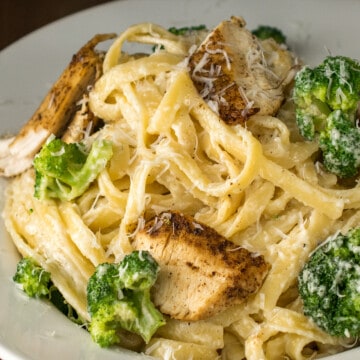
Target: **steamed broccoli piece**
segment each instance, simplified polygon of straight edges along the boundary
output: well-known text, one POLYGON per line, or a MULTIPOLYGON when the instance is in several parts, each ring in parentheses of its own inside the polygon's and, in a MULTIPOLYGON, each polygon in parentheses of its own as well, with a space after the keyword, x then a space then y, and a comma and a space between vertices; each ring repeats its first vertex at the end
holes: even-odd
POLYGON ((272 38, 279 44, 286 44, 286 37, 281 30, 273 26, 263 25, 261 25, 252 31, 253 36, 254 35, 261 40, 265 40, 271 38, 272 38))
POLYGON ((340 177, 345 178, 356 174, 360 165, 360 154, 357 150, 359 137, 356 122, 357 113, 360 96, 360 63, 355 60, 342 56, 328 56, 321 64, 312 69, 306 66, 295 76, 294 99, 296 107, 296 121, 301 135, 306 139, 312 141, 318 141, 324 158, 324 164, 326 169, 340 177), (352 151, 354 157, 349 161, 349 155, 352 151))
POLYGON ((325 129, 320 133, 319 140, 319 146, 323 153, 323 162, 326 169, 331 172, 339 175, 342 177, 350 177, 356 175, 358 169, 360 165, 360 129, 352 125, 352 123, 347 114, 340 111, 341 110, 336 110, 329 115, 325 129))
POLYGON ((66 143, 59 139, 52 137, 42 148, 38 154, 34 157, 35 179, 35 185, 34 196, 39 199, 54 198, 69 201, 81 195, 95 179, 99 173, 106 165, 108 161, 112 156, 112 146, 110 142, 103 140, 97 140, 92 145, 89 152, 83 143, 66 143))
POLYGON ((94 341, 102 347, 107 347, 112 345, 121 343, 121 331, 123 330, 140 335, 145 342, 149 342, 152 336, 159 327, 165 324, 163 316, 155 307, 150 298, 150 290, 156 280, 159 269, 159 266, 149 253, 145 251, 135 251, 125 257, 120 263, 114 264, 106 263, 98 265, 94 273, 89 280, 87 288, 87 295, 88 309, 91 319, 89 330, 94 341))
POLYGON ((16 271, 13 277, 13 281, 17 283, 21 288, 29 297, 47 299, 59 310, 72 321, 78 324, 83 325, 86 321, 80 317, 70 304, 68 304, 63 296, 51 280, 51 274, 38 265, 34 259, 27 257, 20 259, 17 265, 16 271))
POLYGON ((31 258, 23 258, 18 262, 17 267, 13 280, 20 285, 24 292, 30 297, 34 297, 38 298, 45 297, 49 296, 51 284, 50 273, 46 271, 40 266, 31 258))
POLYGON ((304 314, 309 317, 321 328, 331 335, 342 337, 359 337, 360 331, 360 228, 351 229, 346 235, 341 234, 331 237, 313 253, 299 275, 299 292, 303 302, 304 314))
POLYGON ((205 25, 201 24, 201 25, 185 27, 178 28, 176 27, 171 27, 167 30, 170 32, 174 34, 175 35, 181 35, 181 36, 185 35, 189 35, 194 32, 205 31, 207 31, 207 29, 205 25))

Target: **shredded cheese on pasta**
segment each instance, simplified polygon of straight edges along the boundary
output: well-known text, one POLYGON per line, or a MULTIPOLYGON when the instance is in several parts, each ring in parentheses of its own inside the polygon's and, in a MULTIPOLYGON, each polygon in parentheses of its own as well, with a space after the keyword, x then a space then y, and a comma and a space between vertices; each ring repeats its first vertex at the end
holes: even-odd
POLYGON ((290 124, 295 120, 293 111, 280 110, 279 117, 253 115, 245 125, 228 126, 195 89, 186 66, 186 59, 194 45, 154 24, 145 23, 131 27, 122 33, 109 49, 103 63, 104 74, 91 90, 88 99, 91 110, 106 123, 96 136, 113 141, 114 156, 91 187, 73 203, 50 200, 42 203, 33 197, 34 172, 30 170, 12 180, 7 189, 4 216, 6 227, 22 256, 31 256, 52 274, 53 281, 68 301, 84 318, 89 319, 86 307, 86 287, 88 279, 99 263, 119 260, 132 249, 131 240, 146 220, 162 211, 176 210, 193 216, 197 221, 207 224, 235 243, 263 255, 271 265, 271 270, 259 292, 245 302, 207 320, 192 323, 170 320, 142 350, 147 354, 166 359, 227 359, 268 360, 284 358, 300 360, 315 356, 323 356, 345 349, 340 340, 324 333, 303 315, 296 287, 297 276, 308 256, 328 235, 360 223, 360 187, 341 189, 333 180, 333 176, 320 171, 312 158, 318 147, 295 137, 290 124), (121 52, 124 42, 138 42, 160 46, 153 54, 130 58, 121 52))

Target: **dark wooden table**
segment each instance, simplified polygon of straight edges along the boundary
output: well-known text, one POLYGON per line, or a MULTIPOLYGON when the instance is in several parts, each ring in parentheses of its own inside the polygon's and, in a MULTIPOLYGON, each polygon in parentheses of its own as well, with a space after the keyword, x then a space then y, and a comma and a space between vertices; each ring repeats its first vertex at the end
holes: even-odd
POLYGON ((46 24, 78 11, 113 0, 57 0, 53 1, 49 0, 0 0, 0 50, 26 34, 46 24))

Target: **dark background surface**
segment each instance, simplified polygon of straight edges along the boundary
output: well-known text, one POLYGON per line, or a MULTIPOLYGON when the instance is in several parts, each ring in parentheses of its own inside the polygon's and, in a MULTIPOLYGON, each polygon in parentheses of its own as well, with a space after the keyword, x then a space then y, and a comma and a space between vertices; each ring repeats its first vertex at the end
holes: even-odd
POLYGON ((53 1, 49 0, 0 0, 0 50, 30 32, 40 27, 65 16, 82 10, 94 6, 114 0, 57 0, 53 1))

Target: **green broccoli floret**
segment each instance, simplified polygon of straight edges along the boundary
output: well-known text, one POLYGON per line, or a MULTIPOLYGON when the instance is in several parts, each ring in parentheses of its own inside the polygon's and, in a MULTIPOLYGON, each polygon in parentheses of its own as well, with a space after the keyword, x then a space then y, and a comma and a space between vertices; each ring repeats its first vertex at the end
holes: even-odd
POLYGON ((176 35, 180 35, 182 36, 186 35, 190 35, 191 33, 203 31, 207 31, 207 27, 205 25, 201 24, 202 25, 191 26, 178 28, 176 27, 171 27, 167 30, 170 32, 176 35))
POLYGON ((296 121, 301 135, 308 140, 321 142, 321 149, 324 159, 324 164, 327 171, 331 172, 342 178, 352 176, 357 173, 360 163, 360 156, 357 150, 359 137, 356 123, 357 111, 360 98, 360 63, 355 60, 342 56, 328 56, 321 64, 312 69, 306 66, 298 72, 295 78, 294 95, 294 100, 296 107, 296 121), (350 161, 348 155, 352 151, 354 155, 350 161), (346 118, 348 125, 344 124, 346 118), (333 151, 340 148, 340 151, 333 151))
POLYGON ((37 297, 35 298, 47 297, 50 293, 50 285, 51 281, 50 277, 50 273, 46 271, 40 266, 31 258, 23 258, 18 262, 15 275, 13 276, 13 280, 20 285, 23 291, 30 297, 37 297))
POLYGON ((84 325, 85 320, 80 317, 72 306, 68 304, 63 296, 51 280, 51 274, 38 265, 34 259, 28 257, 24 257, 18 262, 15 274, 13 277, 13 281, 17 283, 26 294, 30 297, 46 299, 50 301, 53 305, 72 321, 80 325, 84 325))
POLYGON ((149 342, 152 336, 159 327, 165 324, 164 317, 155 307, 151 300, 150 291, 156 280, 159 269, 159 266, 149 253, 145 251, 135 251, 125 256, 120 263, 114 264, 106 263, 98 265, 93 275, 90 277, 87 288, 87 295, 88 309, 91 319, 89 330, 94 341, 102 347, 106 347, 116 344, 121 344, 121 338, 120 331, 125 330, 140 335, 145 342, 149 342))
POLYGON ((342 337, 359 337, 360 331, 360 228, 355 228, 350 230, 346 235, 338 234, 328 239, 318 248, 312 254, 309 260, 305 265, 299 275, 299 292, 303 302, 304 314, 312 319, 321 328, 331 335, 342 337))
POLYGON ((39 199, 54 198, 69 201, 81 195, 95 179, 99 173, 106 165, 108 161, 112 156, 112 146, 109 141, 101 140, 95 140, 89 152, 83 143, 66 143, 59 139, 51 137, 34 158, 35 178, 35 185, 34 196, 39 199))
POLYGON ((262 24, 252 31, 253 36, 254 35, 261 40, 265 40, 271 38, 273 38, 277 43, 282 44, 286 44, 286 37, 281 30, 273 26, 263 25, 262 24))
POLYGON ((328 116, 326 128, 320 133, 319 140, 319 146, 323 153, 323 161, 324 165, 327 170, 344 178, 356 175, 358 169, 360 165, 360 129, 353 125, 347 114, 342 112, 341 110, 336 110, 328 116))

